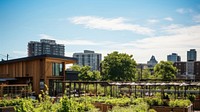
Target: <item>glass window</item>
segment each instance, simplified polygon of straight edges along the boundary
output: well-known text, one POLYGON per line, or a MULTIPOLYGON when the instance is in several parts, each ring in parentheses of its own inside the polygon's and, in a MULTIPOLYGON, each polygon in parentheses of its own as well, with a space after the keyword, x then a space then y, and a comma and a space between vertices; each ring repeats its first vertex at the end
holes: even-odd
POLYGON ((55 76, 62 76, 63 72, 63 67, 61 63, 52 63, 52 75, 55 76))

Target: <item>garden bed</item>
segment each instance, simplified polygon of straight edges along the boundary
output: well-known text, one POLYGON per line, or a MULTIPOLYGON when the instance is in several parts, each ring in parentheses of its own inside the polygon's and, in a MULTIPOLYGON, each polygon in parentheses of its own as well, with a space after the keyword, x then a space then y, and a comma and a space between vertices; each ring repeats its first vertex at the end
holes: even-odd
POLYGON ((0 112, 15 112, 14 106, 8 106, 6 107, 0 107, 0 112))
POLYGON ((158 112, 171 112, 169 111, 176 112, 192 112, 193 111, 192 108, 192 103, 190 106, 186 107, 176 107, 162 106, 152 106, 150 107, 158 112))
POLYGON ((112 105, 99 102, 96 102, 92 104, 97 108, 99 108, 101 112, 107 112, 107 111, 112 109, 113 106, 112 105))
POLYGON ((193 103, 193 109, 196 110, 200 110, 200 99, 195 99, 193 103))

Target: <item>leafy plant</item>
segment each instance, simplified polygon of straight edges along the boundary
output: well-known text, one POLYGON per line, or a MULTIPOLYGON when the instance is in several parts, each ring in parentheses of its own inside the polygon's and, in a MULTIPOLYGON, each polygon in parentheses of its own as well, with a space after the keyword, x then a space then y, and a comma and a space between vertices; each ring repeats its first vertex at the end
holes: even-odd
POLYGON ((187 107, 191 105, 191 101, 189 100, 177 99, 175 100, 170 100, 169 102, 169 106, 172 107, 187 107))
POLYGON ((194 101, 196 97, 195 95, 191 94, 186 96, 188 97, 187 98, 192 102, 194 102, 194 101))

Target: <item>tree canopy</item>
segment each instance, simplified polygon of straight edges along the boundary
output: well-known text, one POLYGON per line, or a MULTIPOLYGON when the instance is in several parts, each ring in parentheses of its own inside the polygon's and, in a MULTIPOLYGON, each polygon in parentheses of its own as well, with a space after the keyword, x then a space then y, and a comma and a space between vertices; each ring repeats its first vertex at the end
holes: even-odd
POLYGON ((130 81, 134 80, 136 71, 136 63, 134 59, 131 58, 134 56, 130 55, 129 55, 125 53, 119 53, 115 51, 116 52, 111 53, 104 57, 104 59, 101 64, 102 68, 102 76, 104 80, 122 81, 130 81))
POLYGON ((70 68, 75 71, 79 71, 80 72, 78 76, 79 80, 100 80, 101 78, 100 72, 98 71, 91 71, 91 67, 89 66, 82 66, 82 67, 78 65, 74 65, 70 68))
POLYGON ((151 74, 150 69, 146 68, 147 69, 142 69, 141 71, 141 68, 137 68, 136 71, 135 79, 137 80, 146 79, 152 79, 152 78, 151 74), (142 78, 141 76, 142 74, 142 78))
POLYGON ((156 77, 156 78, 164 80, 171 80, 176 78, 177 68, 173 66, 172 62, 166 61, 161 61, 161 62, 155 65, 154 69, 154 73, 156 77))

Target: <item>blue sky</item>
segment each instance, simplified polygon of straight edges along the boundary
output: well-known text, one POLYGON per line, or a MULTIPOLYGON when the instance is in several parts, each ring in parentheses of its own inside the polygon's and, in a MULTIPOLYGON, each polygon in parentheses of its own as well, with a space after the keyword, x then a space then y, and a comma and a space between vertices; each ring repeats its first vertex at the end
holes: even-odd
POLYGON ((150 59, 151 55, 155 55, 157 61, 166 60, 168 54, 173 52, 178 53, 184 62, 186 59, 186 52, 190 49, 196 49, 198 53, 198 60, 200 60, 200 0, 0 0, 0 58, 6 58, 3 55, 9 54, 10 58, 15 58, 27 56, 27 45, 29 41, 38 41, 43 38, 51 39, 55 39, 58 43, 65 44, 65 48, 66 56, 71 56, 75 52, 81 52, 86 49, 95 51, 101 53, 105 56, 109 53, 116 51, 132 54, 137 63, 145 63, 150 59))

